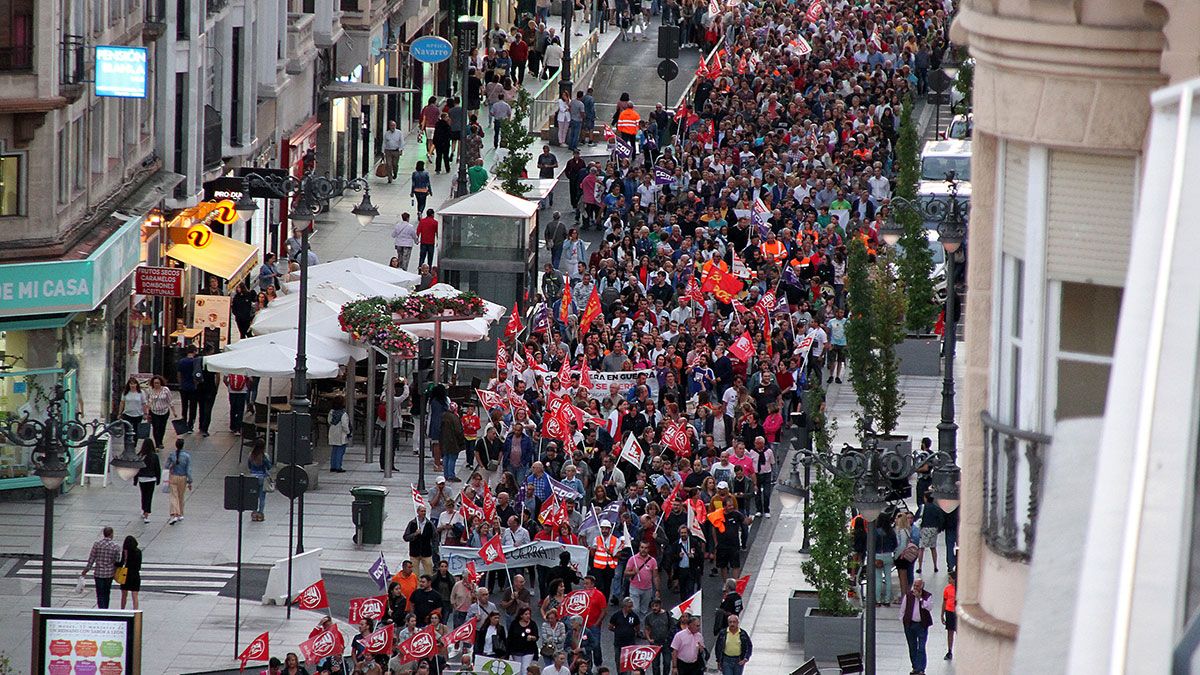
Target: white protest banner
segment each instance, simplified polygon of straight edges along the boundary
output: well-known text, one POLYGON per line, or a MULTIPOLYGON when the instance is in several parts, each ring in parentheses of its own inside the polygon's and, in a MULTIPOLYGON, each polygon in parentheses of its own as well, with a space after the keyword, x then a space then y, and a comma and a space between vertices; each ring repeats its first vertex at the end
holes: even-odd
MULTIPOLYGON (((631 387, 637 384, 640 376, 644 374, 651 399, 657 400, 659 390, 659 386, 656 375, 652 369, 642 369, 644 370, 615 372, 589 371, 592 386, 588 389, 592 398, 599 399, 609 396, 612 385, 617 385, 619 393, 623 394, 631 387)), ((537 376, 542 380, 542 386, 549 386, 551 378, 557 376, 557 372, 538 372, 537 376)))
POLYGON ((474 668, 476 672, 483 673, 487 675, 524 675, 519 662, 484 656, 475 656, 474 661, 474 668))
MULTIPOLYGON (((503 550, 508 567, 519 567, 532 565, 552 567, 559 563, 559 555, 564 550, 570 553, 572 562, 583 574, 588 568, 590 551, 587 547, 561 544, 557 542, 536 540, 525 545, 503 550)), ((464 574, 468 562, 475 562, 477 572, 505 569, 505 565, 498 562, 487 565, 478 554, 478 550, 468 547, 441 546, 440 551, 441 559, 448 561, 450 573, 454 575, 464 574)))

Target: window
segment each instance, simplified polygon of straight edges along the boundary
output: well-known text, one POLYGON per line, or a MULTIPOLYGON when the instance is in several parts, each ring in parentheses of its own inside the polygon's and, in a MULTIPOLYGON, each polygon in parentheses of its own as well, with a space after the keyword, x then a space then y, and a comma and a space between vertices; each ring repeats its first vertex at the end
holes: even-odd
POLYGON ((997 379, 996 412, 997 420, 1017 427, 1020 423, 1021 375, 1023 346, 1022 325, 1024 318, 1024 290, 1023 286, 1024 264, 1020 258, 1004 254, 1001 267, 1001 299, 999 335, 999 375, 997 379))
POLYGON ((34 31, 33 26, 33 0, 11 0, 0 4, 0 71, 18 71, 32 69, 34 31))
POLYGON ((71 177, 70 158, 70 146, 68 138, 69 131, 67 127, 62 127, 57 134, 57 198, 60 205, 68 203, 71 195, 70 186, 71 177))
POLYGON ((0 154, 0 217, 7 216, 18 216, 23 214, 23 192, 22 188, 24 154, 0 154))
POLYGON ((105 110, 104 99, 96 101, 89 113, 90 117, 90 172, 94 175, 104 173, 106 166, 106 158, 104 141, 105 123, 105 110))
POLYGON ((86 154, 84 124, 82 118, 77 118, 72 125, 72 146, 73 156, 72 160, 73 174, 72 185, 73 191, 77 193, 83 190, 86 185, 86 154))
POLYGON ((1102 285, 1070 282, 1054 282, 1058 287, 1058 339, 1054 342, 1055 350, 1056 403, 1055 420, 1103 415, 1123 292, 1122 288, 1102 285))

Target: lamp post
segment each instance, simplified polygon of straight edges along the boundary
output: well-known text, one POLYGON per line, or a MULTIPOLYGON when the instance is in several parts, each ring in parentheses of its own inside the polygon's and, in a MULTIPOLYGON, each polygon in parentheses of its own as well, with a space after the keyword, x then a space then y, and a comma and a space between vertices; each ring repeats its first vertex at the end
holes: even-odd
POLYGON ((956 346, 958 299, 956 289, 956 257, 964 239, 965 227, 969 213, 969 205, 959 200, 955 171, 946 173, 946 181, 949 186, 949 195, 945 197, 929 197, 913 201, 899 197, 892 199, 893 210, 880 234, 887 245, 895 245, 903 233, 903 228, 895 219, 895 212, 900 209, 915 211, 927 222, 936 223, 939 241, 945 252, 945 272, 946 294, 942 352, 944 357, 941 411, 938 427, 938 450, 956 458, 957 447, 956 440, 958 427, 955 421, 955 384, 953 370, 956 346))
MULTIPOLYGON (((466 24, 470 22, 469 7, 467 0, 462 0, 463 12, 459 19, 458 51, 461 62, 461 85, 459 89, 459 105, 461 109, 462 128, 458 130, 460 138, 458 152, 458 170, 455 183, 455 196, 461 196, 467 194, 468 188, 468 168, 466 162, 464 149, 467 126, 467 96, 469 92, 470 64, 470 51, 471 45, 467 45, 467 38, 470 31, 466 30, 466 24)), ((480 26, 481 31, 487 26, 480 26)))
MULTIPOLYGON (((311 172, 300 178, 268 176, 252 173, 244 175, 242 195, 235 207, 241 217, 247 220, 258 207, 249 193, 254 189, 268 191, 273 198, 294 198, 296 202, 291 214, 291 219, 304 222, 301 232, 300 269, 296 356, 292 389, 291 407, 298 419, 309 414, 310 402, 308 391, 306 357, 309 245, 309 236, 314 216, 319 213, 331 197, 342 194, 346 189, 364 192, 362 201, 351 210, 362 227, 370 224, 380 213, 370 200, 370 187, 365 178, 343 179, 316 175, 311 172)), ((297 536, 296 555, 303 553, 303 495, 301 492, 297 536)))
POLYGON ((573 83, 571 77, 572 66, 571 45, 571 39, 573 30, 574 0, 564 2, 561 6, 564 13, 563 48, 563 55, 560 73, 560 95, 564 90, 570 99, 572 95, 573 83))
POLYGON ((929 466, 934 472, 932 489, 938 505, 957 506, 958 494, 958 471, 952 456, 941 451, 931 452, 900 453, 890 448, 881 450, 875 437, 869 434, 863 449, 845 445, 839 454, 811 451, 801 451, 799 457, 806 465, 817 464, 835 476, 851 480, 854 485, 854 507, 867 521, 867 558, 865 562, 867 577, 864 610, 866 626, 863 653, 864 672, 868 675, 875 675, 876 613, 875 557, 876 553, 875 523, 889 502, 890 482, 894 480, 908 480, 920 467, 929 466))
MULTIPOLYGON (((78 416, 74 419, 64 419, 62 405, 67 391, 60 385, 55 385, 44 420, 38 420, 25 417, 0 421, 0 436, 13 445, 30 448, 30 460, 44 487, 44 514, 41 589, 41 607, 51 607, 52 600, 54 501, 68 473, 68 464, 71 460, 71 450, 86 447, 105 438, 124 439, 135 431, 127 421, 104 422, 97 420, 85 422, 78 416)), ((112 463, 122 478, 131 478, 142 465, 142 461, 130 457, 126 448, 112 463)))

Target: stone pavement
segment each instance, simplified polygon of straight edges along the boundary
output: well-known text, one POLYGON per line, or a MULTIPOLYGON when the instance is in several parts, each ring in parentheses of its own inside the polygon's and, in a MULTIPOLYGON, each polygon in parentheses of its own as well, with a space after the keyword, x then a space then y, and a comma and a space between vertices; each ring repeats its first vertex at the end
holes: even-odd
MULTIPOLYGON (((799 552, 803 542, 803 500, 778 490, 780 504, 778 525, 766 549, 763 561, 753 573, 742 621, 754 640, 753 672, 775 675, 787 675, 806 661, 801 645, 787 642, 788 599, 794 590, 813 590, 800 571, 800 565, 808 556, 799 552)), ((907 434, 917 442, 925 435, 936 440, 936 426, 940 418, 941 377, 900 377, 900 386, 906 400, 896 433, 907 434)), ((911 670, 897 604, 877 608, 876 664, 879 675, 901 675, 911 670)), ((830 418, 838 423, 834 446, 855 442, 853 411, 858 407, 849 381, 843 384, 829 384, 828 409, 830 418)), ((946 650, 946 634, 935 614, 935 624, 930 629, 927 645, 928 661, 926 673, 930 675, 954 675, 953 661, 943 661, 946 650)), ((923 577, 938 606, 947 580, 943 549, 939 549, 940 573, 934 574, 928 559, 923 577)), ((837 672, 835 664, 822 662, 823 673, 837 672)), ((960 359, 955 368, 957 381, 962 382, 960 359)), ((957 416, 961 414, 961 396, 956 399, 957 416)), ((893 578, 893 589, 898 589, 898 581, 893 578)))

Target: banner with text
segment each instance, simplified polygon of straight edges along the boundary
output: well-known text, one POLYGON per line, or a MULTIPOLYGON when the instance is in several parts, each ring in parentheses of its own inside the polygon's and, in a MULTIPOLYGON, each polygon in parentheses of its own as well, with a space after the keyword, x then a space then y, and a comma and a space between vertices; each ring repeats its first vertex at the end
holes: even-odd
MULTIPOLYGON (((559 555, 564 550, 570 553, 572 562, 582 574, 587 572, 590 553, 588 547, 568 545, 549 541, 534 541, 525 545, 503 550, 508 567, 523 567, 532 565, 552 567, 559 563, 559 555)), ((468 562, 474 561, 478 572, 505 569, 505 564, 497 562, 489 564, 485 563, 474 548, 463 547, 441 546, 440 550, 441 558, 448 561, 450 573, 454 575, 464 574, 468 562)))
MULTIPOLYGON (((592 398, 600 399, 609 395, 613 385, 617 385, 619 393, 623 394, 631 387, 638 383, 639 376, 643 374, 647 376, 646 381, 651 399, 657 400, 659 390, 659 386, 656 375, 652 369, 634 371, 608 372, 590 370, 589 374, 591 381, 590 391, 592 398)), ((548 386, 552 377, 557 376, 558 372, 543 372, 538 371, 537 375, 542 381, 543 386, 548 386)))

